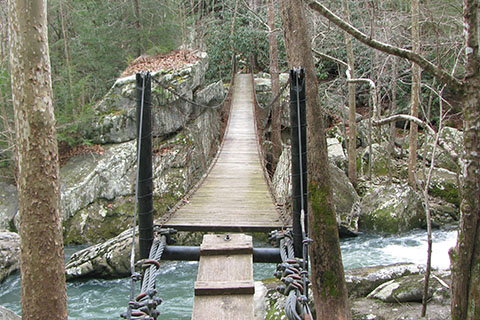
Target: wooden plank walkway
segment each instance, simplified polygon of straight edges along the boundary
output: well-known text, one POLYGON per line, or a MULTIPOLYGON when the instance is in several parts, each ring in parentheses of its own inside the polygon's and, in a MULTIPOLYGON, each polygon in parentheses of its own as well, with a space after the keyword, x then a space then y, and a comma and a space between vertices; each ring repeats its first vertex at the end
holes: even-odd
POLYGON ((276 209, 263 175, 263 170, 259 158, 254 120, 254 113, 252 79, 252 75, 238 74, 235 81, 230 119, 222 149, 213 168, 199 189, 193 194, 188 203, 182 206, 163 226, 183 231, 231 231, 244 232, 267 231, 281 228, 284 226, 276 209))
POLYGON ((205 235, 200 249, 201 253, 198 273, 195 285, 195 293, 192 320, 249 320, 254 319, 254 303, 253 298, 254 292, 253 269, 253 250, 252 237, 242 234, 232 234, 229 239, 225 241, 225 235, 205 235))

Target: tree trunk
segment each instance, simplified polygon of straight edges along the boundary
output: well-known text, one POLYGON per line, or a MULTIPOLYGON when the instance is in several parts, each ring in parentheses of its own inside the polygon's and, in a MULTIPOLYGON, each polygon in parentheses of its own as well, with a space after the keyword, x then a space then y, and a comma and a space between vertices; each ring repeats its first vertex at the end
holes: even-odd
POLYGON ((67 319, 64 255, 59 207, 60 194, 58 160, 54 114, 53 109, 50 65, 47 32, 47 19, 46 0, 13 0, 9 2, 10 60, 18 158, 18 190, 20 221, 21 251, 21 289, 22 319, 67 319))
MULTIPOLYGON (((414 188, 416 187, 416 165, 417 151, 418 127, 415 123, 410 123, 409 148, 409 158, 408 177, 409 185, 414 188)), ((418 112, 420 100, 420 75, 421 69, 416 63, 412 63, 412 76, 411 99, 411 115, 414 117, 418 117, 418 112)), ((419 0, 411 0, 412 30, 412 51, 418 54, 420 50, 419 16, 419 0)))
MULTIPOLYGON (((268 0, 267 8, 268 12, 269 39, 270 53, 270 65, 271 85, 272 91, 271 96, 274 100, 280 92, 278 64, 278 48, 277 35, 275 31, 275 0, 268 0)), ((271 129, 273 150, 272 165, 272 172, 274 172, 282 151, 281 128, 281 115, 280 100, 276 99, 276 101, 272 101, 272 122, 271 129)))
MULTIPOLYGON (((356 159, 357 155, 356 150, 356 110, 355 87, 355 83, 348 83, 348 98, 349 116, 348 125, 349 129, 348 146, 348 175, 351 182, 355 187, 357 183, 357 168, 356 159)), ((355 78, 354 69, 354 62, 355 64, 352 41, 352 38, 349 34, 345 32, 345 40, 347 55, 347 62, 350 72, 351 78, 355 78)), ((350 19, 350 12, 347 0, 342 0, 342 6, 344 17, 348 22, 350 19)))
POLYGON ((308 175, 308 189, 309 234, 313 242, 309 250, 312 272, 312 281, 317 319, 350 319, 351 317, 339 243, 339 239, 328 163, 326 139, 324 131, 324 115, 319 101, 317 80, 313 61, 311 44, 303 3, 295 0, 280 0, 280 10, 284 28, 285 42, 289 67, 304 67, 306 72, 307 125, 308 175))
POLYGON ((450 251, 452 266, 452 299, 451 304, 452 320, 480 319, 480 263, 480 147, 480 80, 477 68, 475 79, 476 84, 466 89, 463 95, 464 107, 464 159, 461 180, 462 200, 460 208, 462 218, 456 248, 450 251))
POLYGON ((136 43, 137 49, 137 57, 141 56, 142 52, 142 37, 141 26, 140 13, 140 9, 139 0, 134 0, 135 21, 136 34, 138 38, 137 39, 135 43, 136 43))
POLYGON ((69 83, 70 103, 72 104, 72 108, 73 108, 74 100, 73 91, 72 68, 70 53, 69 42, 67 30, 65 22, 64 0, 60 0, 59 3, 59 11, 61 24, 62 36, 64 40, 64 46, 65 62, 67 69, 67 75, 69 83))

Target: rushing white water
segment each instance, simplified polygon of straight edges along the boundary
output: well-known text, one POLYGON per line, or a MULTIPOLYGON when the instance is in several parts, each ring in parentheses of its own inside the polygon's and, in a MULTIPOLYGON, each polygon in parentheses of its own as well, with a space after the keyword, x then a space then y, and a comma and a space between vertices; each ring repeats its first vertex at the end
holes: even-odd
MULTIPOLYGON (((417 231, 397 236, 364 235, 354 238, 343 240, 341 244, 343 261, 346 269, 379 265, 384 265, 399 262, 411 262, 419 264, 425 264, 426 258, 426 235, 424 231, 417 231)), ((68 283, 67 290, 68 297, 69 319, 120 319, 120 313, 125 312, 128 301, 130 281, 128 279, 104 280, 95 279, 68 283)), ((165 300, 159 308, 162 314, 160 319, 190 319, 193 303, 193 285, 197 274, 198 262, 164 262, 162 271, 157 281, 158 294, 165 300)), ((456 244, 456 231, 444 231, 438 230, 434 232, 433 257, 433 267, 445 269, 449 267, 448 249, 456 244)), ((10 277, 0 285, 0 304, 20 314, 20 279, 18 274, 10 277)), ((258 280, 271 278, 275 269, 275 265, 269 264, 254 264, 254 278, 258 280)), ((69 248, 70 253, 79 248, 69 248)))

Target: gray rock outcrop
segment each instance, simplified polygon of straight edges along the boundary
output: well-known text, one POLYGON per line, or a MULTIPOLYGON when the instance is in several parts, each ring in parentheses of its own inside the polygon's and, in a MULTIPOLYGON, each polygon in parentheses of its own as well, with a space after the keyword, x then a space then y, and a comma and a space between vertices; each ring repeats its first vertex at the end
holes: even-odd
MULTIPOLYGON (((413 264, 393 264, 395 265, 380 266, 349 270, 345 272, 351 305, 353 319, 373 319, 382 320, 417 319, 421 309, 420 298, 423 292, 424 268, 413 264)), ((434 272, 430 280, 430 298, 428 308, 428 313, 431 319, 448 319, 450 309, 449 292, 448 285, 450 276, 448 272, 434 272)), ((267 291, 265 300, 266 312, 265 319, 274 320, 285 319, 284 309, 286 298, 275 289, 283 282, 270 279, 264 281, 267 291)), ((313 298, 310 294, 310 301, 313 306, 313 298)))
MULTIPOLYGON (((358 221, 361 213, 360 198, 345 173, 332 162, 334 158, 330 158, 330 169, 334 200, 337 214, 337 222, 341 235, 352 235, 358 233, 358 221)), ((287 211, 290 205, 291 190, 291 162, 290 164, 291 153, 290 148, 286 147, 283 151, 272 179, 272 187, 274 194, 277 203, 287 211)))
POLYGON ((10 232, 0 232, 0 283, 4 280, 11 274, 19 269, 20 265, 20 238, 18 234, 10 232))
MULTIPOLYGON (((376 299, 386 302, 395 303, 418 302, 422 302, 424 287, 424 274, 415 274, 400 277, 386 282, 376 288, 372 292, 368 294, 367 298, 376 299)), ((430 286, 428 293, 428 298, 429 300, 436 295, 436 299, 443 301, 449 296, 449 287, 446 281, 448 281, 449 275, 445 275, 443 280, 437 276, 429 282, 430 286)))
POLYGON ((391 233, 396 233, 408 231, 425 225, 425 213, 421 197, 418 193, 406 184, 377 185, 372 183, 367 185, 365 194, 361 201, 362 213, 359 220, 359 229, 364 230, 391 233))
MULTIPOLYGON (((131 274, 130 265, 130 256, 132 241, 132 230, 126 230, 118 236, 100 244, 92 246, 83 250, 74 253, 66 264, 66 276, 67 280, 71 280, 81 278, 113 278, 126 277, 131 274)), ((136 253, 139 253, 138 241, 136 241, 136 253)))
POLYGON ((0 230, 4 230, 9 229, 12 224, 13 226, 13 221, 16 214, 18 210, 17 191, 15 186, 4 182, 0 181, 0 230))
MULTIPOLYGON (((154 136, 161 137, 180 130, 189 121, 196 107, 180 98, 168 90, 172 90, 184 97, 193 100, 195 92, 204 81, 205 74, 208 64, 205 53, 197 53, 201 59, 194 63, 186 65, 182 68, 167 71, 161 70, 152 73, 152 116, 154 136)), ((135 88, 136 84, 135 75, 118 79, 108 93, 95 107, 96 115, 90 127, 83 133, 86 138, 90 139, 95 143, 103 144, 127 142, 136 138, 136 95, 135 88)))
POLYGON ((410 275, 417 275, 424 271, 423 268, 411 263, 405 264, 400 263, 386 266, 380 266, 360 268, 351 270, 345 270, 345 278, 350 298, 358 298, 366 296, 379 286, 391 280, 410 275))

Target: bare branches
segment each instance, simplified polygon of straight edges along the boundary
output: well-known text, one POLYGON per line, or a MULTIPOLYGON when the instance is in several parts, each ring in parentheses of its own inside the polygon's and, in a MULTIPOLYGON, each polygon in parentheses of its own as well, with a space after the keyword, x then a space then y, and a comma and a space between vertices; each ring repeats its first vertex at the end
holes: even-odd
POLYGON ((386 53, 401 57, 417 64, 425 70, 435 76, 443 82, 453 86, 457 88, 461 86, 462 82, 458 79, 454 77, 444 70, 426 59, 424 57, 409 50, 393 46, 389 44, 373 39, 350 24, 346 22, 323 5, 317 1, 309 1, 308 4, 312 9, 316 11, 343 30, 348 33, 361 42, 371 47, 386 53))
MULTIPOLYGON (((428 131, 432 136, 436 136, 436 131, 429 125, 424 121, 416 117, 410 115, 404 114, 398 114, 376 121, 374 119, 373 124, 375 126, 380 126, 384 125, 401 120, 413 122, 414 123, 428 131)), ((445 150, 452 159, 458 164, 459 159, 458 155, 443 139, 439 139, 438 143, 441 148, 445 150)))

